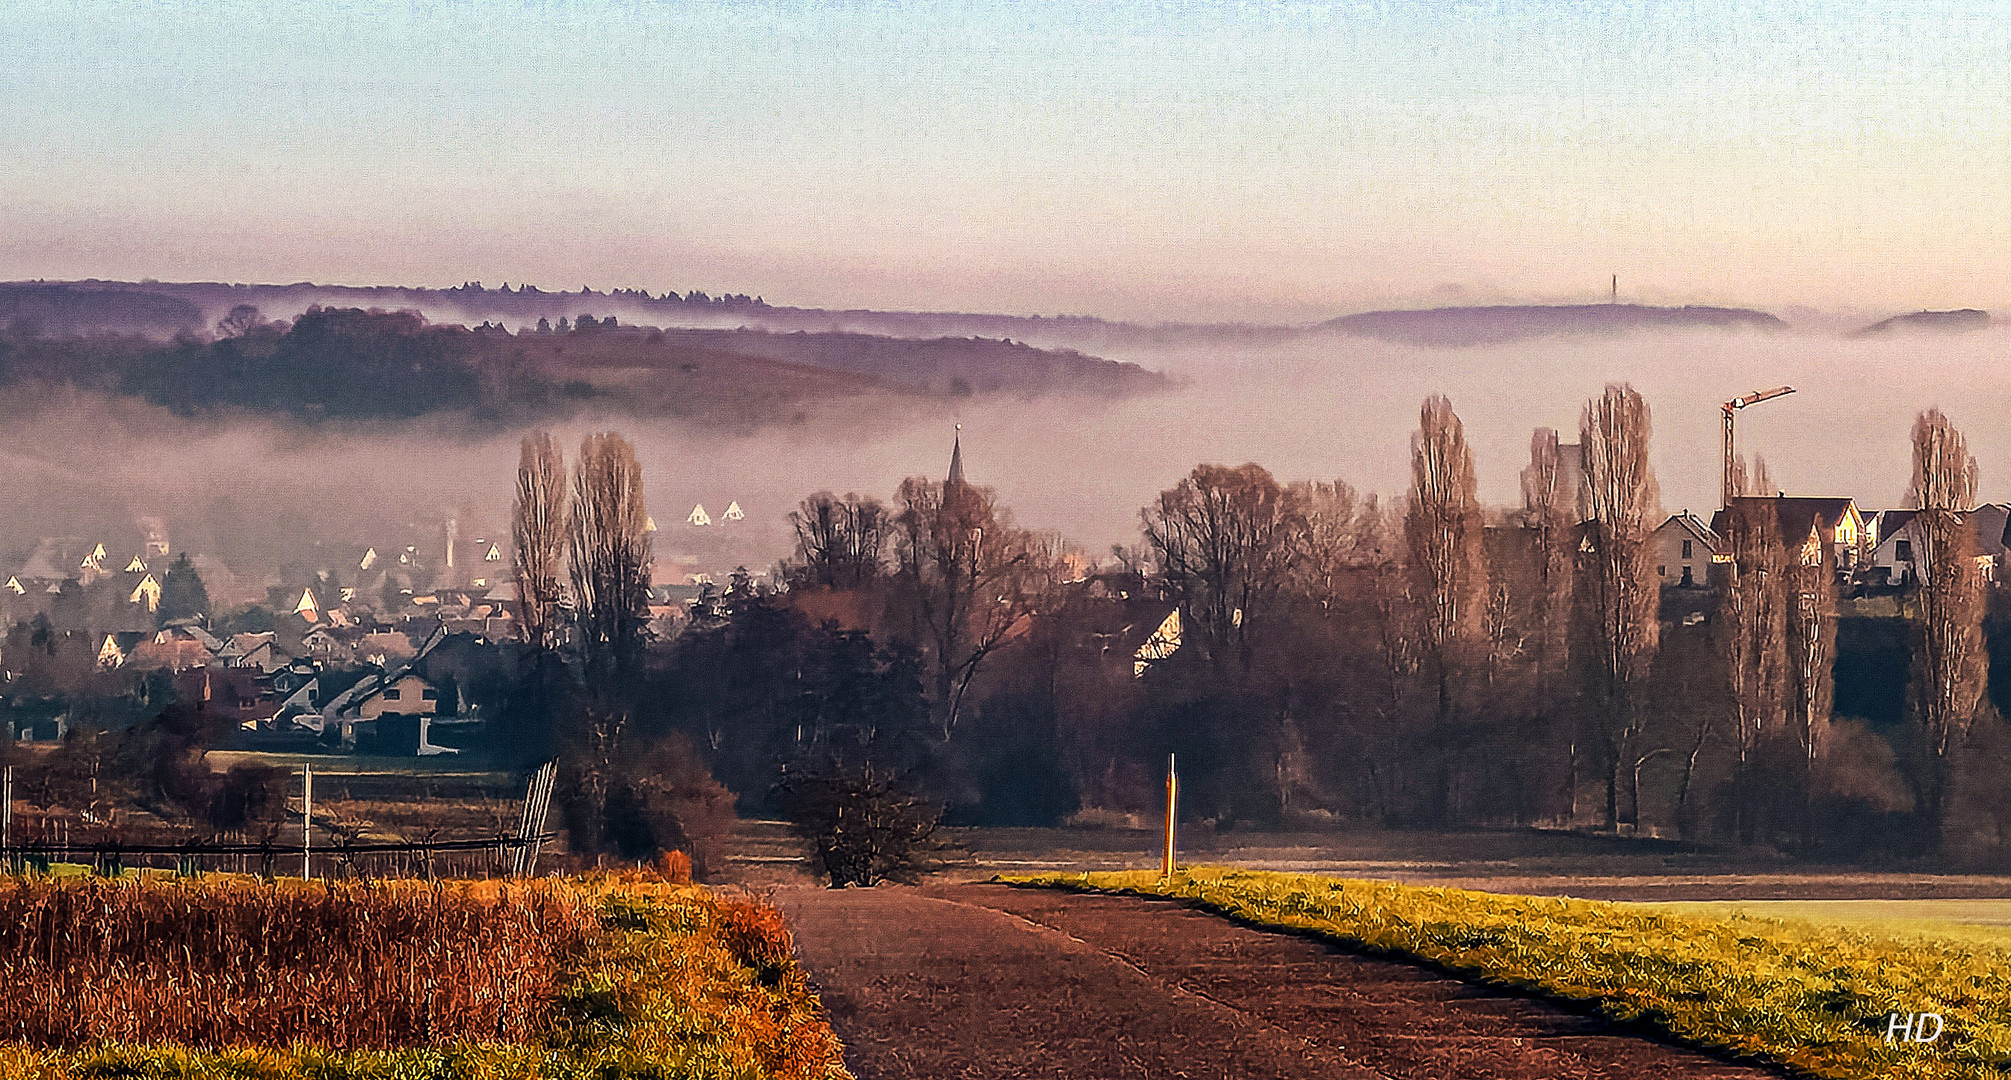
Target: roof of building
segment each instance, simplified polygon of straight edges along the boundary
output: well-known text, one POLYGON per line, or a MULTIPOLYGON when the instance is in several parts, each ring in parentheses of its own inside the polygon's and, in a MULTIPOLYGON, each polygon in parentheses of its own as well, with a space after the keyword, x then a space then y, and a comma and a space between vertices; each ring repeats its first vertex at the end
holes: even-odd
MULTIPOLYGON (((1734 497, 1734 505, 1772 503, 1776 510, 1783 544, 1800 543, 1815 530, 1818 518, 1827 526, 1837 525, 1855 506, 1854 499, 1847 497, 1791 497, 1783 495, 1774 497, 1734 497)), ((1720 536, 1728 535, 1727 510, 1721 509, 1713 514, 1710 529, 1720 536)))
POLYGON ((1664 522, 1663 529, 1673 524, 1692 534, 1695 538, 1701 540, 1709 550, 1717 551, 1724 545, 1721 535, 1692 512, 1686 510, 1680 513, 1672 515, 1664 522))
POLYGON ((331 719, 339 718, 345 710, 357 707, 387 687, 392 686, 408 675, 416 674, 412 669, 441 643, 447 637, 447 629, 443 623, 435 629, 413 656, 380 675, 367 676, 332 699, 322 708, 323 716, 331 719))

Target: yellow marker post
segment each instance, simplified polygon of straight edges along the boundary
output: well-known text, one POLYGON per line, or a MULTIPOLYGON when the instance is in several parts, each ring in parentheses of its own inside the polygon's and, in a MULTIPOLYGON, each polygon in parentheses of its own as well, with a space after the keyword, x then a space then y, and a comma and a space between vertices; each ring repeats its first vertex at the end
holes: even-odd
POLYGON ((1162 878, 1170 881, 1176 865, 1176 832, 1178 797, 1178 778, 1175 756, 1169 752, 1167 780, 1167 799, 1162 866, 1162 878))

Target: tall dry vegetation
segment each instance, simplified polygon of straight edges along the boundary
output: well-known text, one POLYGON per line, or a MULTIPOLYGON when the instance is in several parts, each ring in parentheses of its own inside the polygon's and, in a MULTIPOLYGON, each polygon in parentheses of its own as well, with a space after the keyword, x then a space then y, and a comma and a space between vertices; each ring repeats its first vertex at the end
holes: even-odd
POLYGON ((403 885, 226 881, 57 882, 16 879, 0 889, 0 1040, 43 1047, 75 1047, 104 1042, 171 1042, 197 1047, 306 1043, 340 1050, 432 1045, 466 1039, 527 1041, 534 1035, 567 957, 590 939, 598 918, 573 890, 555 886, 403 885))

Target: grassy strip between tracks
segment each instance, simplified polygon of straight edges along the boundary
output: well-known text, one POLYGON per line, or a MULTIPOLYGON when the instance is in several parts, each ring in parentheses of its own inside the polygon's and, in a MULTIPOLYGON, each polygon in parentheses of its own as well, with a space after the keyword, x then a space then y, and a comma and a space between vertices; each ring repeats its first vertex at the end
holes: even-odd
POLYGON ((16 994, 35 980, 68 987, 126 1033, 115 1042, 81 1041, 53 1022, 15 1024, 43 1039, 0 1040, 0 1076, 8 1080, 846 1080, 837 1041, 791 952, 790 934, 773 907, 649 873, 546 879, 528 887, 491 882, 258 883, 254 879, 122 880, 114 883, 0 879, 0 891, 50 927, 39 939, 10 944, 0 994, 16 994), (328 925, 323 944, 267 946, 271 933, 254 934, 252 968, 271 968, 280 982, 300 982, 298 1018, 263 1014, 243 988, 273 982, 263 972, 246 973, 242 949, 204 947, 248 929, 317 917, 328 925), (542 959, 531 942, 483 929, 525 918, 523 897, 535 897, 536 932, 552 954, 542 959), (519 1015, 489 1006, 498 1018, 479 1011, 502 983, 538 999, 519 1015), (404 951, 391 966, 343 959, 343 941, 404 951), (465 1000, 455 1007, 490 1025, 490 1036, 456 1023, 449 1007, 452 987, 465 1000), (354 1011, 391 1011, 408 1022, 357 1025, 354 1011), (164 929, 195 946, 150 947, 164 929))
POLYGON ((1467 977, 1589 1005, 1614 1020, 1647 1025, 1677 1041, 1782 1065, 1801 1074, 1825 1078, 1996 1078, 2011 1072, 2011 951, 1969 940, 1744 916, 1688 917, 1619 904, 1563 898, 1519 896, 1284 873, 1195 868, 1164 882, 1156 872, 1011 875, 1010 883, 1182 899, 1254 926, 1287 929, 1376 954, 1422 960, 1467 977), (1931 1043, 1886 1042, 1889 1017, 1894 1013, 1939 1013, 1943 1032, 1931 1043))

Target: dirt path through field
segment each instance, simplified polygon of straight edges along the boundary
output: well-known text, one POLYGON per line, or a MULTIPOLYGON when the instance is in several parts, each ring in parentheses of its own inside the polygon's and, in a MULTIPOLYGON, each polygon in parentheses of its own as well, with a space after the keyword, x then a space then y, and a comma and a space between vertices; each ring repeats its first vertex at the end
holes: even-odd
POLYGON ((1172 903, 969 884, 863 890, 788 889, 775 896, 795 925, 801 950, 859 1080, 1050 1077, 1092 1080, 1133 1077, 1514 1080, 1645 1077, 1755 1080, 1780 1074, 1731 1064, 1635 1035, 1560 1007, 1475 986, 1413 966, 1343 954, 1301 938, 1252 930, 1172 903))

